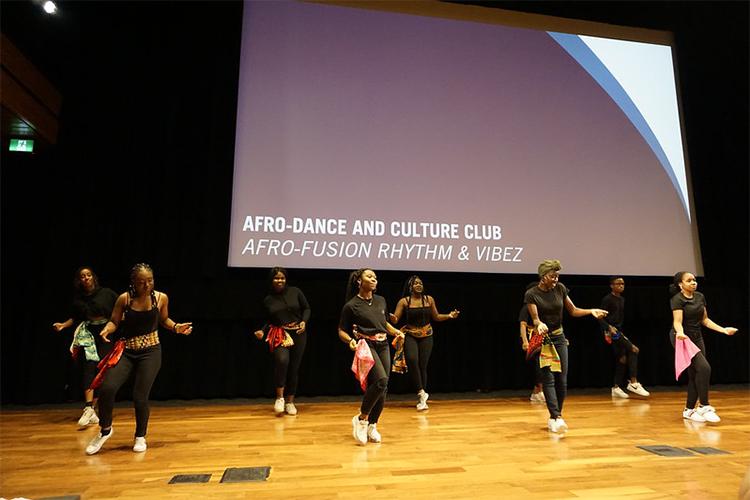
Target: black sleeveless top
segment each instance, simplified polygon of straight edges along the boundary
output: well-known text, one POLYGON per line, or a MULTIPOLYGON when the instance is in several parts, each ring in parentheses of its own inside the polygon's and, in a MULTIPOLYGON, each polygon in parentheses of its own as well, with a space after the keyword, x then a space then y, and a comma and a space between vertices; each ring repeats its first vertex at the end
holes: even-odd
POLYGON ((157 330, 159 323, 159 311, 157 301, 152 298, 152 309, 145 311, 138 311, 131 308, 131 299, 130 297, 125 310, 123 321, 119 325, 122 333, 122 337, 126 339, 148 334, 157 330))
POLYGON ((414 327, 421 327, 430 323, 431 317, 431 307, 425 305, 425 301, 423 297, 422 301, 423 307, 410 307, 411 301, 411 297, 407 297, 407 305, 405 309, 405 324, 414 327))

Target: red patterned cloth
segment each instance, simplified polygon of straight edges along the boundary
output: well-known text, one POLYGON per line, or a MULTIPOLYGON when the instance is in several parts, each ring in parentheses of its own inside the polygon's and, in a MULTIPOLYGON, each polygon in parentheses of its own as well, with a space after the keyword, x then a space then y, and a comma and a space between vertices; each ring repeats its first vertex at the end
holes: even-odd
POLYGON ((99 387, 103 381, 106 371, 112 367, 116 366, 120 359, 125 347, 125 339, 118 339, 116 342, 112 350, 98 363, 97 367, 99 371, 89 387, 89 390, 93 390, 99 387))

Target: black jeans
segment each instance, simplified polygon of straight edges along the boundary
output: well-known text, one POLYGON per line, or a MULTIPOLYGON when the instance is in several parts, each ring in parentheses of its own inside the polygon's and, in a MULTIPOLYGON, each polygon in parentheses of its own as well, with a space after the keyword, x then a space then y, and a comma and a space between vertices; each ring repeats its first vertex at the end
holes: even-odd
POLYGON ((431 354, 434 342, 432 335, 420 338, 416 338, 406 333, 404 347, 404 351, 407 365, 412 381, 418 392, 426 388, 427 374, 427 367, 431 354))
POLYGON ((560 358, 561 372, 552 372, 549 367, 539 368, 539 353, 533 357, 538 376, 537 380, 540 380, 543 385, 543 392, 546 400, 546 404, 551 418, 554 419, 561 416, 564 401, 566 396, 567 388, 568 358, 568 343, 563 333, 555 336, 550 336, 551 340, 557 351, 560 358))
POLYGON ((145 437, 147 430, 150 411, 148 401, 151 388, 161 366, 162 359, 161 344, 139 350, 125 349, 117 365, 108 370, 100 389, 99 400, 99 407, 100 427, 104 429, 112 426, 112 418, 115 396, 120 387, 126 382, 133 370, 135 375, 132 398, 135 410, 136 424, 135 437, 145 437))
POLYGON ((294 396, 297 392, 299 369, 306 346, 306 340, 307 332, 299 334, 291 334, 294 344, 290 347, 285 347, 279 346, 274 349, 274 381, 275 387, 285 387, 285 395, 289 395, 294 396))
POLYGON ((375 362, 368 374, 367 380, 368 384, 363 399, 360 410, 362 414, 368 415, 368 420, 371 425, 377 423, 384 407, 391 365, 390 358, 390 349, 387 341, 379 341, 381 342, 367 340, 375 362))
POLYGON ((638 353, 633 352, 633 344, 623 334, 617 339, 612 341, 612 346, 615 357, 615 365, 614 382, 613 387, 623 385, 625 378, 625 373, 626 367, 630 378, 637 378, 637 367, 638 353))
MULTIPOLYGON (((687 368, 688 378, 686 408, 693 409, 699 400, 703 406, 709 405, 709 388, 711 371, 711 367, 705 355, 706 351, 703 339, 702 334, 694 335, 685 332, 686 334, 701 351, 692 358, 690 366, 687 368)), ((674 331, 670 331, 670 341, 674 347, 676 340, 674 331)))

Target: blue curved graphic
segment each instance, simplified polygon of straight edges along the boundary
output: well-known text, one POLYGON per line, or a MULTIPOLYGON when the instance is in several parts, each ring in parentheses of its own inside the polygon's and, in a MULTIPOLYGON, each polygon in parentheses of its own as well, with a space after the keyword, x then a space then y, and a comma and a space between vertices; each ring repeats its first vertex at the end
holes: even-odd
POLYGON ((691 219, 689 205, 680 183, 676 177, 674 167, 670 162, 662 147, 648 123, 630 97, 617 80, 608 69, 587 45, 576 35, 553 32, 547 32, 555 41, 579 63, 610 96, 633 124, 645 140, 661 164, 664 170, 671 181, 682 203, 689 221, 691 219))

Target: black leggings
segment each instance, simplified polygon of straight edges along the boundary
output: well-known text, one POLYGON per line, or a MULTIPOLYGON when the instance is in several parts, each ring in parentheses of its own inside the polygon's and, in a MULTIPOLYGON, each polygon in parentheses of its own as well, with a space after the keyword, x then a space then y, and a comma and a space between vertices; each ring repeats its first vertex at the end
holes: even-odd
POLYGON ((427 375, 427 367, 434 343, 432 335, 420 338, 416 338, 408 334, 405 337, 404 349, 406 361, 409 373, 411 373, 411 379, 418 392, 426 389, 427 375))
MULTIPOLYGON (((690 366, 687 368, 688 378, 686 408, 693 409, 699 400, 704 407, 710 404, 708 395, 711 371, 711 367, 706 358, 705 354, 706 352, 702 334, 697 335, 689 335, 690 340, 702 351, 698 353, 692 358, 690 366)), ((670 339, 673 346, 675 345, 675 335, 673 330, 670 334, 670 339)))
POLYGON ((106 374, 99 395, 99 406, 100 428, 105 429, 112 425, 112 418, 115 396, 120 387, 126 382, 132 372, 135 371, 135 377, 132 396, 135 410, 136 424, 135 437, 145 437, 147 430, 150 411, 148 401, 149 395, 154 381, 160 369, 162 359, 161 344, 139 350, 125 349, 117 365, 111 368, 106 374))
POLYGON ((551 418, 554 419, 561 416, 564 402, 566 396, 567 388, 568 358, 568 342, 564 335, 560 334, 555 336, 550 337, 559 355, 561 367, 561 372, 552 372, 548 366, 541 368, 539 366, 539 353, 533 357, 538 375, 538 380, 541 380, 547 407, 551 418))
POLYGON ((613 386, 619 386, 624 383, 625 376, 626 367, 630 378, 637 378, 637 367, 638 353, 633 352, 633 344, 626 337, 622 336, 617 339, 612 341, 612 345, 615 357, 615 365, 614 382, 613 386))
POLYGON ((391 365, 389 345, 387 341, 379 341, 381 342, 367 340, 375 362, 368 374, 367 381, 368 385, 364 395, 360 410, 362 414, 368 415, 368 420, 371 425, 377 423, 384 407, 391 365))
POLYGON ((279 346, 275 348, 273 353, 274 359, 274 381, 275 387, 285 387, 285 395, 294 396, 297 392, 299 369, 306 346, 306 332, 299 334, 291 334, 295 344, 290 347, 285 347, 279 346))

